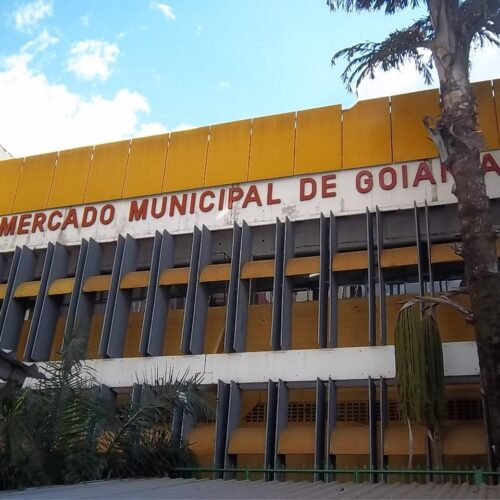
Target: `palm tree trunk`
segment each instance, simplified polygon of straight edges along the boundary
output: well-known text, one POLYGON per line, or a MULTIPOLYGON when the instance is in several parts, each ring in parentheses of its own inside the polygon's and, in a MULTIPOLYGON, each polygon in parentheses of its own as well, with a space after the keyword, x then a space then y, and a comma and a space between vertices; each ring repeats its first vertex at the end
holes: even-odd
POLYGON ((475 331, 479 357, 481 382, 491 425, 491 433, 496 455, 500 450, 500 278, 496 250, 496 241, 485 183, 484 175, 480 163, 481 135, 477 128, 474 94, 469 79, 469 43, 456 20, 457 1, 427 0, 436 35, 432 48, 440 83, 442 113, 438 128, 446 150, 445 162, 455 181, 454 193, 458 201, 458 212, 465 265, 465 274, 470 292, 472 310, 475 320, 475 331))

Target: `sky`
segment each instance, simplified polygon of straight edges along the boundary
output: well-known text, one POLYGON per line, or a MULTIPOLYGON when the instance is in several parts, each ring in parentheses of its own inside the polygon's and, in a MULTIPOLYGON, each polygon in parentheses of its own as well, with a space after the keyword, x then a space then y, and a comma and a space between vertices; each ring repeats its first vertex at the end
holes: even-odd
MULTIPOLYGON (((380 41, 393 30, 409 24, 422 15, 422 11, 407 11, 396 15, 331 13, 323 0, 58 0, 0 0, 0 144, 16 157, 242 119, 340 103, 346 108, 352 106, 356 100, 420 90, 426 86, 411 65, 399 72, 377 73, 375 80, 362 83, 357 96, 347 92, 340 79, 342 64, 332 68, 330 61, 334 51, 361 41, 380 41)), ((487 47, 473 54, 472 81, 498 78, 500 74, 500 50, 487 47)))

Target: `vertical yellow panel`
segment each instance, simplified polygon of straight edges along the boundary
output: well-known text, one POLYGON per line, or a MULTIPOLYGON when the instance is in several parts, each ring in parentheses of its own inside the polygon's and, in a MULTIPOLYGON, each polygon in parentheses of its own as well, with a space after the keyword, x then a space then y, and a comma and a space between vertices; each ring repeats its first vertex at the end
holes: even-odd
POLYGON ((95 146, 93 157, 90 168, 84 199, 85 203, 117 199, 121 198, 122 191, 128 156, 130 140, 99 145, 95 146))
POLYGON ((275 115, 253 119, 252 134, 250 153, 249 180, 267 179, 293 175, 294 161, 295 123, 295 113, 287 113, 285 114, 275 115))
POLYGON ((165 174, 163 182, 163 191, 167 192, 199 188, 203 186, 204 181, 206 161, 208 141, 209 127, 203 127, 179 132, 174 132, 170 134, 169 148, 166 165, 165 174))
POLYGON ((494 86, 495 100, 495 105, 497 124, 497 131, 498 132, 497 136, 500 143, 500 79, 498 79, 493 82, 494 86))
POLYGON ((297 112, 297 120, 294 174, 336 170, 341 168, 341 118, 342 110, 340 105, 324 107, 297 112))
POLYGON ((392 163, 389 98, 380 98, 357 102, 351 109, 343 111, 343 134, 342 138, 343 168, 351 168, 392 163))
POLYGON ((54 177, 48 201, 48 207, 75 205, 83 203, 86 184, 90 166, 93 146, 61 151, 59 155, 56 168, 54 173, 54 177))
POLYGON ((0 214, 6 214, 11 212, 14 199, 16 194, 24 160, 22 159, 9 159, 7 160, 0 161, 0 214))
POLYGON ((25 158, 17 191, 13 206, 13 212, 20 212, 46 208, 55 168, 55 164, 58 153, 50 153, 25 158))
POLYGON ((487 149, 494 149, 499 147, 499 141, 494 97, 493 96, 493 89, 490 81, 485 81, 472 84, 476 97, 476 101, 478 109, 478 127, 483 134, 487 144, 487 149))
POLYGON ((132 139, 122 196, 123 198, 161 193, 167 153, 169 136, 170 135, 166 134, 156 136, 132 139))
POLYGON ((408 161, 426 158, 436 157, 438 154, 433 142, 431 141, 423 124, 423 119, 426 115, 434 118, 440 114, 439 97, 439 93, 437 89, 393 96, 391 99, 391 121, 392 133, 393 161, 396 162, 408 161))
POLYGON ((248 179, 248 170, 250 143, 251 120, 240 121, 216 125, 210 127, 210 139, 208 147, 208 152, 205 179, 205 186, 209 186, 229 184, 244 182, 248 179))

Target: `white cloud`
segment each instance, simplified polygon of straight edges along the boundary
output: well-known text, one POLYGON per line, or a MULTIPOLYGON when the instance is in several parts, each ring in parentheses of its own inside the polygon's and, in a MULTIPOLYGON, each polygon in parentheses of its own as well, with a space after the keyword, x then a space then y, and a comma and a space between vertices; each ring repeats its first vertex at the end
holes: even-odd
MULTIPOLYGON (((385 72, 381 70, 376 70, 374 80, 367 79, 362 82, 358 90, 358 96, 360 100, 368 99, 417 91, 439 86, 436 72, 434 70, 434 80, 431 86, 426 85, 422 76, 420 75, 412 64, 406 64, 400 71, 392 70, 385 72)), ((472 51, 471 56, 472 65, 471 70, 471 81, 480 81, 498 78, 500 65, 500 50, 490 45, 472 51)))
POLYGON ((73 73, 78 77, 84 80, 92 80, 99 79, 106 82, 112 72, 111 66, 115 63, 119 53, 118 45, 99 40, 84 40, 73 44, 70 49, 70 56, 67 62, 67 70, 73 73))
POLYGON ((182 123, 180 124, 171 130, 169 131, 171 132, 175 132, 193 129, 198 127, 189 124, 183 123, 182 123))
POLYGON ((25 44, 20 50, 21 53, 40 52, 45 50, 59 41, 58 37, 51 35, 45 28, 39 35, 25 44))
POLYGON ((231 88, 231 84, 229 82, 222 80, 217 83, 217 89, 220 90, 227 90, 231 88))
POLYGON ((173 11, 172 7, 164 3, 157 2, 153 2, 150 4, 150 8, 155 10, 159 10, 167 19, 173 20, 177 19, 173 11))
POLYGON ((86 15, 82 15, 80 18, 81 25, 84 27, 89 27, 90 23, 90 14, 84 14, 86 15))
POLYGON ((50 82, 45 74, 29 67, 35 55, 25 48, 23 52, 16 53, 0 61, 0 109, 3 116, 8 116, 9 120, 0 120, 0 143, 15 156, 22 156, 117 140, 134 135, 138 129, 151 132, 160 131, 160 124, 140 124, 140 115, 150 113, 149 104, 143 95, 123 88, 110 98, 96 95, 86 99, 70 90, 67 86, 50 82))
POLYGON ((24 32, 29 32, 43 19, 53 14, 53 0, 37 0, 21 7, 14 12, 13 15, 14 23, 17 30, 24 32))
POLYGON ((142 124, 138 130, 134 135, 134 137, 141 137, 161 134, 167 132, 167 130, 164 125, 158 122, 152 122, 150 123, 142 124))

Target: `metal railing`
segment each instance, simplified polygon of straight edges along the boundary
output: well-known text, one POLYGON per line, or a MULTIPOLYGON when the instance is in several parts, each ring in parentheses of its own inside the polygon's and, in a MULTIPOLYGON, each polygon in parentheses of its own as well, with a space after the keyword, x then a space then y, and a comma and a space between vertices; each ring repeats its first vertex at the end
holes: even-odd
POLYGON ((287 474, 313 474, 315 478, 322 478, 322 480, 332 480, 338 475, 349 475, 355 484, 361 483, 367 475, 374 483, 373 478, 382 478, 382 482, 386 481, 389 476, 394 475, 398 475, 410 478, 426 476, 431 482, 433 478, 441 478, 445 477, 449 479, 466 477, 472 480, 474 484, 479 485, 485 483, 487 478, 495 479, 500 477, 500 471, 485 470, 476 468, 472 469, 443 470, 433 469, 329 469, 306 469, 298 468, 284 469, 262 468, 210 468, 206 467, 192 468, 175 468, 175 472, 187 473, 192 476, 201 473, 217 474, 221 477, 239 474, 243 475, 244 480, 250 480, 252 474, 267 475, 272 475, 276 478, 283 477, 287 474))

